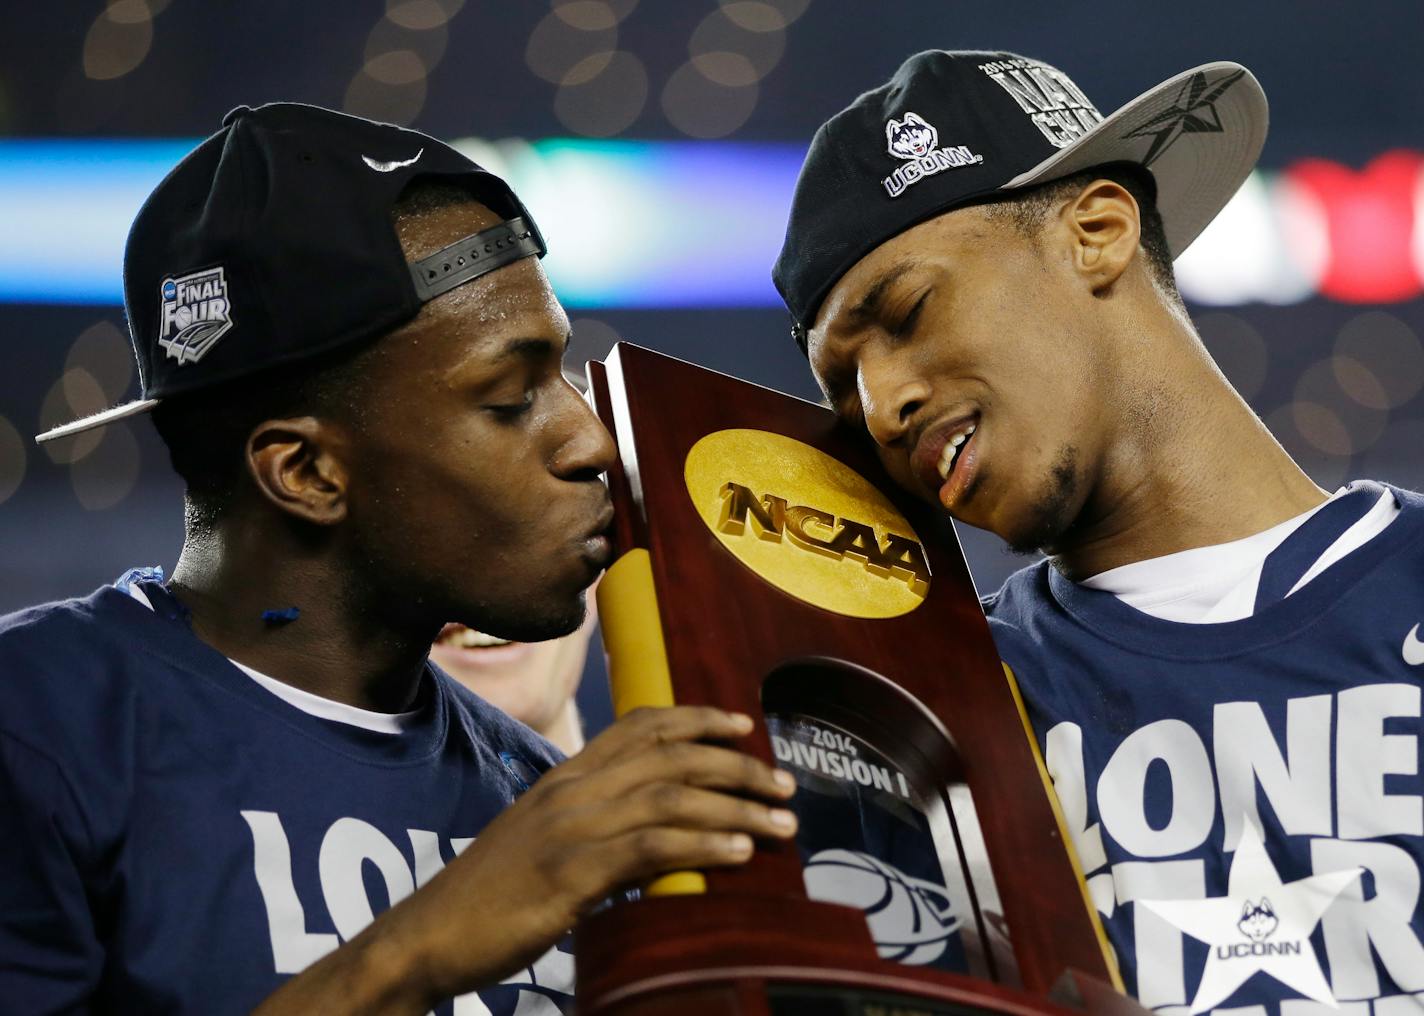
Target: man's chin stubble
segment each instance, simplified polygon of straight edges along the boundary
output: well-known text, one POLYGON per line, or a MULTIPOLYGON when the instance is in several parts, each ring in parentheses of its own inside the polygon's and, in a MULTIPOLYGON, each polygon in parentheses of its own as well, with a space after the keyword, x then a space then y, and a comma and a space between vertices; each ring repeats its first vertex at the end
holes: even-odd
POLYGON ((1077 489, 1077 463, 1078 449, 1069 444, 1062 449, 1057 460, 1050 470, 1048 486, 1030 512, 1030 519, 1025 529, 1007 542, 1011 552, 1022 555, 1050 553, 1073 524, 1077 489))
POLYGON ((581 593, 575 602, 559 606, 546 602, 526 604, 523 608, 512 610, 506 609, 496 614, 486 613, 479 631, 515 642, 534 643, 567 636, 581 627, 587 615, 586 594, 581 593))

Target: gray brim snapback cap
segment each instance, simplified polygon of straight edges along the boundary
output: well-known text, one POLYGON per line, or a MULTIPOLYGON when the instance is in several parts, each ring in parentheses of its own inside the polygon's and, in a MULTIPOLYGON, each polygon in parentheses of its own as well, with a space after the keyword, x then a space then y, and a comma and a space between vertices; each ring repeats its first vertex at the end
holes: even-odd
POLYGON ((1239 189, 1258 159, 1268 127, 1267 99, 1249 70, 1233 62, 1212 62, 1175 74, 1104 117, 1067 74, 1048 64, 1008 52, 927 51, 909 58, 886 84, 867 92, 820 127, 813 139, 798 179, 783 246, 772 276, 793 317, 793 333, 801 347, 826 294, 857 261, 897 234, 946 211, 1111 163, 1131 163, 1147 168, 1156 186, 1156 202, 1173 258, 1183 252, 1239 189))

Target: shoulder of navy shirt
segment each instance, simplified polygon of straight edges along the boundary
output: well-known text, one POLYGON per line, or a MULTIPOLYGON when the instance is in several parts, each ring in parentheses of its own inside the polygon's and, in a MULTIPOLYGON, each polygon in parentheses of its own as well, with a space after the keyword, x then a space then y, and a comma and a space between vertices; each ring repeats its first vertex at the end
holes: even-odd
MULTIPOLYGON (((244 816, 257 812, 275 816, 290 853, 291 877, 308 931, 332 935, 342 929, 329 900, 328 862, 356 848, 332 846, 345 835, 385 851, 381 838, 421 871, 420 847, 444 863, 526 788, 527 779, 561 760, 557 749, 432 666, 426 668, 416 717, 399 736, 310 716, 267 691, 192 633, 181 607, 158 583, 144 582, 154 611, 112 585, 87 597, 38 606, 0 618, 0 808, 8 827, 0 845, 0 994, 23 1011, 49 1011, 88 1004, 110 1012, 245 1012, 279 985, 268 913, 254 871, 255 832, 244 816)), ((356 905, 380 912, 389 902, 382 882, 362 875, 358 856, 354 885, 367 887, 356 905)))

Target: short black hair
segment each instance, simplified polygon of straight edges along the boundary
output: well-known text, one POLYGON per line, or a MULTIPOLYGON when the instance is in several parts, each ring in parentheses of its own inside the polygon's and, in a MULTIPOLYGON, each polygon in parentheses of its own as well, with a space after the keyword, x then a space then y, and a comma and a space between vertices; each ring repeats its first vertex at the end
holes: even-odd
MULTIPOLYGON (((245 446, 253 430, 265 420, 311 415, 339 420, 358 429, 364 425, 369 399, 371 361, 363 355, 378 339, 266 370, 202 391, 161 400, 150 416, 168 450, 172 466, 185 483, 185 524, 190 535, 211 532, 238 495, 245 468, 245 446)), ((392 221, 429 214, 458 204, 481 201, 479 194, 469 187, 434 177, 413 179, 392 207, 392 221)))
POLYGON ((1095 167, 1006 195, 984 205, 991 217, 1006 220, 1026 236, 1036 237, 1049 214, 1062 202, 1073 197, 1095 179, 1109 179, 1123 187, 1138 205, 1140 218, 1140 244, 1146 256, 1147 266, 1155 282, 1174 300, 1180 302, 1173 269, 1173 261, 1156 201, 1156 184, 1150 172, 1137 164, 1118 162, 1095 167))

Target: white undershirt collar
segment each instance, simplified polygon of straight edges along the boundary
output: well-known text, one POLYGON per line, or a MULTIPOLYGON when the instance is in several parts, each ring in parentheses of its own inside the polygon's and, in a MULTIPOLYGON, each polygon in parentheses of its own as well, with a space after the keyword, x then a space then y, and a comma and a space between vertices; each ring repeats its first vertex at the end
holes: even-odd
MULTIPOLYGON (((1298 528, 1325 505, 1350 491, 1344 486, 1319 506, 1259 533, 1235 541, 1191 549, 1114 568, 1081 581, 1081 585, 1111 593, 1130 606, 1160 619, 1188 623, 1220 623, 1252 616, 1264 560, 1298 528)), ((1398 515, 1400 508, 1392 493, 1385 491, 1372 508, 1346 531, 1315 561, 1287 595, 1295 592, 1330 566, 1377 535, 1398 515)))

